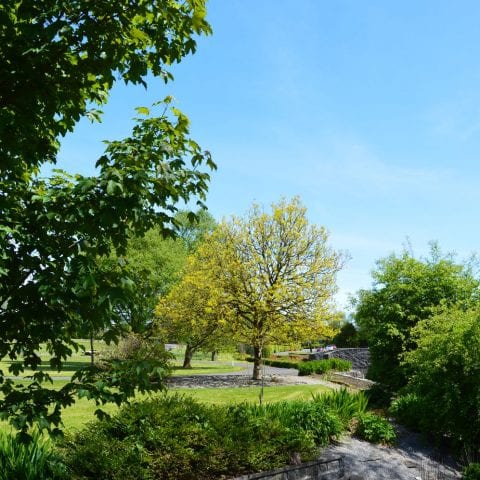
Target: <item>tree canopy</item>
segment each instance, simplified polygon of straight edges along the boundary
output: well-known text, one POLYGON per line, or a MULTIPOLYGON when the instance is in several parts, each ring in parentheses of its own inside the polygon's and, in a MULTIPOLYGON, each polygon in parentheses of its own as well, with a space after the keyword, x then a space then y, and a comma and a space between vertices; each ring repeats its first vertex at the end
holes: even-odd
POLYGON ((480 452, 480 397, 479 393, 480 377, 480 308, 478 305, 466 310, 457 306, 447 309, 443 309, 430 318, 421 321, 412 329, 412 337, 417 348, 405 353, 403 359, 411 372, 406 390, 410 394, 402 401, 409 400, 413 403, 413 410, 410 415, 410 419, 415 421, 415 426, 427 434, 434 435, 440 442, 447 438, 454 442, 455 446, 476 458, 480 452))
POLYGON ((115 82, 120 79, 128 83, 146 85, 146 77, 150 73, 168 80, 173 78, 167 67, 196 50, 195 34, 208 34, 211 30, 205 19, 205 0, 119 0, 115 2, 90 2, 86 0, 66 0, 50 2, 4 0, 0 6, 1 43, 0 48, 0 171, 22 175, 33 167, 38 167, 47 162, 55 163, 61 135, 73 130, 79 119, 85 116, 96 119, 100 113, 93 106, 101 106, 107 102, 109 92, 115 82))
POLYGON ((238 339, 252 346, 254 350, 254 378, 259 378, 261 350, 268 343, 283 343, 313 339, 321 336, 334 312, 332 301, 336 286, 335 278, 343 263, 343 256, 328 246, 328 234, 325 228, 309 225, 305 208, 297 197, 290 201, 284 200, 272 205, 270 213, 255 204, 245 218, 233 218, 220 224, 209 241, 209 257, 212 264, 211 270, 223 291, 223 300, 233 313, 231 327, 238 339))
POLYGON ((166 296, 161 297, 156 309, 157 320, 156 329, 162 337, 169 341, 175 341, 186 345, 183 367, 190 368, 193 354, 200 350, 215 351, 227 343, 232 343, 232 332, 229 327, 231 313, 225 301, 225 294, 220 284, 215 281, 215 277, 210 259, 208 238, 187 260, 181 281, 166 296))
POLYGON ((115 81, 145 84, 148 73, 170 79, 169 66, 195 50, 195 35, 209 33, 203 0, 150 0, 107 2, 90 2, 83 0, 47 2, 5 0, 0 6, 0 326, 2 333, 0 356, 15 360, 8 374, 20 374, 26 366, 36 370, 30 383, 24 386, 6 379, 7 372, 0 371, 1 392, 0 415, 11 419, 15 426, 25 432, 33 422, 49 430, 59 425, 61 408, 72 403, 76 393, 102 402, 113 401, 119 403, 135 393, 135 389, 161 388, 161 373, 156 384, 145 382, 159 365, 141 364, 129 370, 119 364, 119 371, 100 380, 94 367, 79 372, 60 390, 46 389, 47 374, 37 370, 40 364, 39 347, 43 343, 51 355, 50 366, 60 370, 64 361, 79 346, 72 338, 80 322, 90 322, 92 330, 102 331, 105 341, 116 341, 125 329, 124 309, 139 299, 135 284, 124 258, 130 238, 142 235, 156 225, 161 236, 173 235, 176 228, 175 216, 178 202, 195 198, 202 207, 209 181, 207 170, 216 167, 209 156, 189 135, 189 119, 172 105, 169 96, 151 111, 146 107, 137 108, 138 118, 130 136, 122 140, 109 141, 104 154, 96 160, 96 174, 91 176, 73 175, 56 169, 49 179, 38 175, 44 163, 55 163, 61 136, 73 130, 80 117, 98 119, 100 112, 94 108, 104 104, 115 81))
POLYGON ((202 238, 215 227, 216 223, 213 217, 205 210, 199 210, 196 214, 196 219, 192 221, 189 217, 187 211, 181 210, 174 217, 177 226, 176 233, 176 238, 164 238, 158 226, 147 231, 143 236, 131 238, 128 243, 125 259, 134 282, 140 298, 132 304, 128 313, 132 325, 142 329, 142 324, 146 329, 152 324, 155 306, 157 305, 159 296, 165 296, 181 280, 188 255, 193 253, 200 243, 202 238))
POLYGON ((457 305, 465 308, 478 300, 479 282, 469 264, 456 263, 452 255, 443 255, 437 245, 433 243, 428 258, 416 258, 406 250, 400 255, 394 254, 378 261, 376 270, 372 272, 374 283, 372 289, 359 291, 356 303, 355 321, 359 325, 362 335, 367 338, 371 354, 371 367, 368 375, 374 380, 380 381, 394 392, 407 383, 407 367, 399 363, 402 354, 415 348, 411 335, 412 328, 432 315, 439 306, 457 305))

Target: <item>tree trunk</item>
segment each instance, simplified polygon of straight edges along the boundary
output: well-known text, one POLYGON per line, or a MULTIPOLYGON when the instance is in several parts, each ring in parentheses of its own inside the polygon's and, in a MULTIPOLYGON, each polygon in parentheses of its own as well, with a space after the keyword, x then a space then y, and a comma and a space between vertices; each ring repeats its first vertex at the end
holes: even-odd
POLYGON ((190 344, 187 344, 186 347, 183 365, 184 370, 185 369, 190 369, 192 368, 191 363, 193 357, 194 351, 190 344))
POLYGON ((261 359, 262 348, 259 346, 255 346, 253 347, 254 351, 253 374, 252 378, 254 379, 252 380, 258 380, 260 379, 261 359))
POLYGON ((215 361, 217 357, 217 353, 219 353, 215 350, 211 352, 211 361, 215 361))
POLYGON ((94 341, 93 330, 90 335, 90 351, 91 361, 91 365, 94 365, 95 359, 94 353, 95 355, 94 348, 94 341))

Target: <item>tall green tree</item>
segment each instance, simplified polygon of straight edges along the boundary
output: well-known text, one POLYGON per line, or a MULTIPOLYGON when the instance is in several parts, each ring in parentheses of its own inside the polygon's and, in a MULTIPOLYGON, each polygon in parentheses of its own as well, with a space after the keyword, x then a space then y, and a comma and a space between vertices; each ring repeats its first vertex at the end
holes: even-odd
POLYGON ((125 329, 124 310, 138 299, 138 291, 124 258, 130 238, 141 235, 156 225, 163 236, 174 235, 177 202, 196 198, 201 206, 206 193, 209 179, 208 169, 216 167, 209 156, 189 135, 189 119, 172 106, 168 97, 151 112, 145 106, 137 109, 139 117, 130 136, 122 140, 108 142, 105 152, 96 162, 96 174, 92 176, 72 175, 57 169, 49 179, 39 177, 40 167, 46 163, 55 163, 61 136, 72 130, 82 117, 98 119, 101 112, 95 109, 107 101, 109 91, 117 79, 129 83, 146 85, 147 75, 152 74, 170 80, 169 66, 195 50, 195 35, 210 33, 203 0, 151 0, 104 2, 81 0, 47 2, 6 0, 0 4, 0 328, 0 357, 17 361, 5 372, 0 370, 0 417, 7 418, 24 434, 34 422, 56 434, 62 408, 72 403, 76 395, 92 398, 99 404, 111 401, 119 403, 134 395, 136 389, 160 388, 162 384, 161 364, 117 365, 117 372, 104 376, 93 367, 77 372, 72 380, 59 390, 47 389, 48 375, 38 370, 41 361, 38 351, 43 343, 51 355, 50 365, 60 371, 63 363, 79 345, 72 339, 80 322, 87 322, 108 341, 117 341, 125 329), (36 370, 30 383, 21 386, 6 377, 20 373, 27 367, 36 370))
POLYGON ((400 362, 401 355, 415 348, 415 344, 411 337, 411 331, 419 322, 431 316, 439 306, 459 305, 466 307, 477 301, 479 290, 479 281, 475 276, 471 266, 467 263, 456 263, 452 255, 443 255, 436 244, 432 244, 429 256, 425 258, 416 258, 406 250, 400 255, 393 254, 377 262, 377 267, 372 273, 374 283, 372 289, 359 291, 356 301, 355 321, 368 341, 371 355, 371 366, 368 374, 372 379, 381 382, 393 392, 406 384, 408 375, 407 367, 400 362))
POLYGON ((127 314, 132 326, 142 330, 151 326, 153 319, 153 313, 159 296, 165 296, 181 280, 188 255, 193 254, 198 247, 203 237, 215 228, 216 222, 209 212, 203 209, 195 213, 195 217, 189 216, 190 212, 182 210, 177 213, 174 218, 176 227, 176 238, 164 237, 159 227, 155 227, 146 232, 144 236, 129 239, 125 258, 134 280, 140 299, 132 304, 127 314))
POLYGON ((272 205, 270 213, 255 204, 245 218, 234 218, 220 224, 207 244, 210 250, 209 257, 212 264, 211 270, 223 291, 223 300, 233 313, 231 327, 239 340, 252 346, 254 351, 253 379, 258 379, 260 375, 261 352, 265 345, 309 340, 317 337, 329 330, 328 321, 335 316, 334 306, 332 301, 336 288, 336 275, 342 266, 344 257, 328 245, 328 234, 325 228, 309 224, 305 208, 297 197, 290 201, 284 200, 272 205))

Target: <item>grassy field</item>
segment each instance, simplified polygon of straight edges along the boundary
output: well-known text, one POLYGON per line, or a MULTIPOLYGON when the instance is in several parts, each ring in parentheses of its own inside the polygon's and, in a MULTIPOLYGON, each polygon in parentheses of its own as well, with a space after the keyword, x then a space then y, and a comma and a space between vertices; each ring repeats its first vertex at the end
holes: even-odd
MULTIPOLYGON (((223 404, 248 402, 259 403, 260 387, 242 387, 240 388, 192 389, 170 389, 167 394, 178 394, 193 397, 202 403, 213 404, 223 404)), ((264 389, 264 393, 263 402, 268 403, 286 400, 303 399, 307 399, 311 398, 312 394, 325 392, 329 390, 328 388, 320 385, 293 385, 289 386, 268 387, 264 389)), ((70 432, 82 428, 87 423, 95 419, 94 412, 97 407, 91 402, 83 399, 76 401, 75 405, 66 409, 63 416, 66 431, 70 432)), ((102 409, 111 414, 117 412, 119 408, 113 405, 103 406, 102 409)), ((141 400, 149 398, 147 395, 139 395, 136 400, 141 400)))
MULTIPOLYGON (((192 396, 202 402, 210 404, 218 404, 248 402, 259 402, 260 387, 244 387, 246 388, 188 389, 170 389, 168 394, 178 393, 184 395, 192 396)), ((173 363, 173 375, 219 374, 244 370, 245 363, 234 361, 232 356, 227 354, 218 361, 212 362, 205 356, 193 361, 193 368, 187 370, 181 369, 181 355, 177 355, 173 363)), ((53 380, 53 388, 60 388, 67 382, 66 378, 71 376, 78 370, 90 364, 90 358, 81 351, 75 352, 65 365, 65 369, 60 372, 52 370, 48 362, 49 353, 41 349, 40 354, 42 361, 41 369, 50 373, 53 380)), ((297 385, 293 386, 282 386, 268 387, 264 389, 263 402, 271 402, 304 398, 310 398, 312 394, 327 390, 327 388, 319 385, 297 385)), ((94 411, 98 408, 93 402, 81 398, 75 404, 64 411, 63 418, 66 431, 72 431, 82 428, 89 422, 95 419, 94 411)), ((112 414, 119 410, 114 404, 100 407, 105 411, 112 414)), ((94 346, 99 352, 106 351, 109 347, 97 341, 94 346)), ((0 362, 0 368, 7 374, 10 361, 6 360, 0 362)), ((22 377, 33 374, 31 370, 27 370, 18 376, 22 377)), ((89 341, 81 341, 87 351, 90 347, 89 341)), ((138 399, 145 399, 147 395, 140 395, 138 399)), ((4 422, 2 428, 9 428, 4 422)), ((21 383, 27 382, 23 380, 16 380, 21 383)))

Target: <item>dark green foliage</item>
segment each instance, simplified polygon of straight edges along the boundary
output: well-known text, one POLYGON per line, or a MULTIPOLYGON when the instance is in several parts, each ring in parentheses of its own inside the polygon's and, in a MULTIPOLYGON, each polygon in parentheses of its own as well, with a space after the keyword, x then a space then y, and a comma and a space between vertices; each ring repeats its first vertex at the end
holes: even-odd
POLYGON ((314 374, 323 374, 331 370, 342 371, 348 371, 352 369, 352 364, 350 361, 338 358, 329 358, 329 359, 309 361, 298 364, 299 375, 304 376, 314 374))
POLYGON ((480 454, 480 322, 480 306, 467 310, 456 307, 439 312, 429 319, 419 323, 412 333, 417 345, 416 349, 407 353, 404 357, 407 366, 412 373, 405 391, 410 394, 396 406, 401 416, 407 417, 407 421, 417 415, 419 430, 434 436, 438 442, 443 442, 445 437, 461 451, 470 450, 475 457, 480 454))
POLYGON ((57 455, 53 453, 51 446, 37 434, 33 436, 32 440, 28 444, 19 441, 18 437, 0 431, 0 480, 54 480, 61 477, 64 472, 64 468, 57 455))
POLYGON ((69 0, 67 4, 60 2, 50 2, 3 0, 0 5, 1 40, 0 45, 0 106, 0 171, 11 172, 20 178, 26 165, 29 170, 48 162, 55 163, 59 143, 58 138, 73 130, 81 116, 96 120, 101 112, 90 107, 105 104, 110 90, 117 79, 130 83, 146 85, 146 78, 149 73, 167 80, 173 77, 166 67, 178 61, 196 49, 195 35, 209 33, 211 29, 205 19, 204 1, 151 0, 143 2, 120 0, 113 2, 88 2, 84 0, 69 0))
POLYGON ((369 401, 369 405, 374 408, 389 408, 392 398, 392 393, 391 389, 387 386, 380 383, 375 383, 368 389, 367 393, 369 401))
MULTIPOLYGON (((293 457, 299 457, 304 461, 314 458, 318 453, 318 446, 327 444, 342 432, 344 420, 339 418, 338 410, 354 412, 338 406, 341 402, 332 401, 332 397, 316 397, 314 401, 283 402, 264 405, 243 404, 230 406, 208 406, 200 404, 187 397, 165 396, 159 399, 136 403, 122 408, 121 412, 110 420, 90 425, 71 439, 64 442, 62 449, 69 472, 68 479, 109 479, 113 480, 160 479, 191 480, 193 471, 197 480, 212 479, 275 468, 289 463, 293 457)), ((349 398, 347 403, 351 404, 353 400, 349 398)), ((357 406, 363 403, 358 399, 357 406)))
POLYGON ((174 220, 179 201, 195 201, 203 207, 209 179, 208 171, 215 167, 210 156, 189 136, 189 119, 172 105, 172 98, 168 97, 151 111, 141 106, 131 135, 122 140, 106 142, 105 153, 99 159, 84 159, 97 169, 91 177, 54 170, 50 178, 40 178, 41 167, 46 163, 55 163, 61 136, 71 131, 82 118, 98 120, 101 112, 92 108, 106 103, 109 92, 116 80, 145 85, 148 75, 171 79, 168 67, 196 49, 195 35, 210 33, 203 0, 162 0, 99 2, 79 0, 49 2, 4 0, 0 4, 0 330, 0 357, 16 361, 7 372, 0 371, 0 418, 7 419, 25 435, 33 423, 58 435, 62 409, 72 404, 77 395, 93 398, 99 404, 124 401, 137 390, 162 389, 164 361, 118 361, 107 376, 93 366, 78 372, 70 382, 59 390, 47 388, 48 374, 37 371, 28 385, 13 384, 5 375, 20 375, 26 367, 36 370, 42 360, 38 354, 41 344, 46 345, 52 370, 61 371, 63 364, 80 345, 74 340, 79 331, 100 336, 108 343, 117 341, 127 332, 145 324, 144 318, 136 318, 131 314, 144 300, 144 293, 139 289, 135 270, 124 258, 130 238, 141 236, 155 226, 162 237, 172 236, 178 223, 174 220))
POLYGON ((419 431, 424 424, 424 411, 425 407, 424 404, 417 394, 413 393, 408 393, 393 400, 389 410, 398 422, 415 431, 419 431))
POLYGON ((368 373, 368 377, 387 386, 392 392, 396 392, 407 383, 407 379, 410 373, 407 365, 401 363, 401 354, 416 347, 410 332, 418 322, 431 316, 440 305, 450 305, 459 304, 465 307, 475 302, 478 297, 479 282, 474 276, 470 265, 454 262, 453 256, 443 256, 437 245, 432 244, 429 257, 418 259, 405 250, 400 256, 392 255, 378 261, 376 270, 372 273, 374 282, 372 289, 359 291, 356 306, 355 321, 368 341, 371 357, 371 366, 368 373))
POLYGON ((396 433, 392 425, 384 418, 372 413, 366 413, 358 418, 358 422, 354 433, 361 438, 370 442, 390 445, 396 440, 396 433))
POLYGON ((471 463, 464 469, 462 477, 462 480, 480 480, 480 463, 471 463))
POLYGON ((361 341, 358 330, 353 323, 348 322, 341 326, 339 333, 332 339, 332 343, 341 348, 355 348, 360 346, 361 341))

